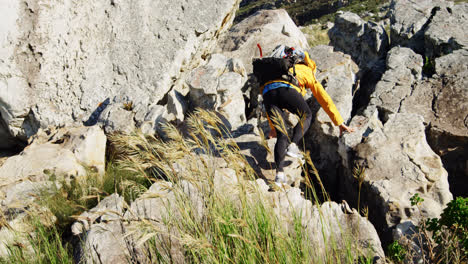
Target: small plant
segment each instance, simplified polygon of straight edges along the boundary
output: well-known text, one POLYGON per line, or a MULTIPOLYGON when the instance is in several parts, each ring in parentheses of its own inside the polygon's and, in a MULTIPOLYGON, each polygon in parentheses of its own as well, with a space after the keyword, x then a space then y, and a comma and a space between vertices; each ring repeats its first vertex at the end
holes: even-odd
POLYGON ((415 193, 410 199, 411 205, 413 206, 417 206, 421 205, 421 204, 424 200, 423 198, 419 196, 419 193, 415 193))
POLYGON ((134 107, 133 104, 133 102, 132 101, 128 101, 128 102, 123 103, 123 109, 127 111, 132 111, 134 107))
MULTIPOLYGON (((388 256, 397 263, 405 262, 411 259, 420 261, 422 263, 466 263, 468 260, 468 198, 459 197, 451 201, 443 211, 440 218, 425 219, 422 215, 419 220, 419 225, 414 229, 415 233, 409 237, 404 237, 399 240, 392 243, 388 248, 388 256)), ((420 206, 424 200, 417 192, 410 198, 411 206, 417 206, 421 213, 420 206)))
POLYGON ((360 196, 362 185, 364 181, 365 177, 365 167, 358 165, 360 164, 355 164, 355 166, 353 169, 353 176, 358 182, 358 202, 357 207, 359 213, 360 211, 360 196))
POLYGON ((425 62, 423 66, 423 73, 428 76, 432 76, 435 72, 435 60, 426 56, 425 58, 425 62))
POLYGON ((404 246, 399 243, 398 241, 394 241, 393 243, 388 246, 388 249, 387 254, 388 258, 395 262, 400 263, 406 258, 407 251, 404 246))
POLYGON ((433 232, 432 237, 437 245, 438 245, 436 249, 441 258, 449 262, 454 261, 451 263, 460 263, 468 260, 468 198, 459 197, 449 203, 441 215, 441 219, 434 218, 430 219, 426 222, 428 230, 433 232))

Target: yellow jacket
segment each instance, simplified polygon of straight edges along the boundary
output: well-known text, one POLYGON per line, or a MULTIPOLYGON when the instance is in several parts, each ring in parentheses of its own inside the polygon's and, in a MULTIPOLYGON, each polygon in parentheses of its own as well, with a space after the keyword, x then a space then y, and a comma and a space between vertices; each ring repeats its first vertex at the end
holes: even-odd
MULTIPOLYGON (((261 92, 263 93, 263 89, 265 85, 275 82, 282 82, 290 85, 294 88, 301 94, 304 96, 306 93, 306 88, 309 88, 312 92, 314 96, 336 126, 341 125, 344 121, 335 105, 330 97, 321 84, 317 81, 315 77, 316 69, 316 65, 314 61, 310 59, 309 54, 305 51, 305 64, 295 64, 296 77, 299 83, 299 87, 296 86, 286 81, 282 80, 276 80, 265 83, 261 88, 261 92)), ((274 128, 269 118, 270 127, 274 128)), ((292 74, 293 69, 289 70, 292 74)))

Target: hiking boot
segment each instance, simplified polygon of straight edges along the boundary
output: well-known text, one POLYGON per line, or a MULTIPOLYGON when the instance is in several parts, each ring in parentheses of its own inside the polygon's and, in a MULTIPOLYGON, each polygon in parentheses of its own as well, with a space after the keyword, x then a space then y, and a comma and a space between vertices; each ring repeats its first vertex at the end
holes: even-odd
POLYGON ((286 155, 287 155, 294 158, 302 158, 302 154, 301 152, 295 143, 291 143, 288 147, 286 151, 286 155))

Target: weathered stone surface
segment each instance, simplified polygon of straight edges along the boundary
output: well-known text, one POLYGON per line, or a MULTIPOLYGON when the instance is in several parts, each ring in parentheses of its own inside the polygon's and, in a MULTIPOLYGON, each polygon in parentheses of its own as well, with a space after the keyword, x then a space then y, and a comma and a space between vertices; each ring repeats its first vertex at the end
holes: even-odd
MULTIPOLYGON (((164 1, 141 1, 134 3, 119 1, 62 2, 51 5, 38 1, 0 1, 2 21, 0 30, 0 115, 11 134, 25 140, 35 133, 39 127, 46 127, 50 125, 63 125, 86 120, 106 98, 123 98, 132 102, 135 107, 146 113, 149 107, 163 98, 171 88, 174 81, 199 64, 203 56, 211 52, 219 35, 229 28, 240 0, 170 2, 164 1)), ((119 119, 122 112, 107 117, 113 125, 112 117, 119 119)), ((135 123, 130 119, 128 125, 135 123)), ((115 101, 120 104, 127 101, 115 101)))
POLYGON ((422 64, 422 57, 407 48, 394 47, 388 55, 387 60, 387 70, 371 96, 369 112, 378 107, 380 116, 384 120, 388 119, 388 115, 392 113, 412 113, 421 115, 427 128, 428 136, 428 141, 434 151, 441 156, 445 167, 449 172, 449 178, 452 192, 456 195, 462 195, 468 191, 461 182, 465 181, 468 176, 467 169, 466 154, 468 150, 468 133, 467 126, 468 107, 467 103, 468 99, 467 80, 468 71, 466 66, 468 55, 467 50, 458 50, 451 54, 437 58, 435 62, 435 74, 432 78, 421 80, 422 64))
POLYGON ((257 43, 261 44, 265 56, 274 49, 277 45, 282 44, 306 50, 309 46, 303 33, 298 29, 285 10, 280 9, 278 10, 262 10, 247 18, 231 28, 224 38, 219 41, 217 51, 223 53, 228 57, 240 59, 245 66, 248 73, 252 73, 252 59, 259 56, 259 52, 257 47, 257 43))
POLYGON ((237 60, 229 59, 223 55, 219 54, 214 54, 206 65, 200 66, 191 73, 191 77, 187 80, 190 90, 189 97, 193 107, 199 107, 211 110, 216 110, 222 112, 227 121, 230 128, 235 129, 243 125, 246 121, 245 112, 245 103, 243 97, 242 88, 245 81, 243 74, 245 75, 245 70, 241 62, 237 60))
POLYGON ((468 28, 468 3, 463 3, 452 6, 454 7, 441 7, 436 13, 432 19, 425 32, 425 55, 431 58, 440 56, 451 53, 455 50, 460 49, 468 49, 468 36, 465 29, 468 28))
POLYGON ((109 196, 100 201, 98 205, 90 210, 81 214, 81 215, 77 217, 77 222, 74 223, 71 228, 73 234, 78 235, 82 234, 89 230, 91 225, 97 222, 106 222, 118 219, 123 216, 123 210, 125 203, 124 198, 119 196, 118 194, 113 194, 109 196))
MULTIPOLYGON (((90 263, 100 256, 102 263, 122 263, 125 258, 135 261, 148 261, 149 254, 145 255, 146 249, 137 242, 139 232, 144 231, 141 227, 150 224, 145 232, 158 231, 155 235, 156 247, 161 255, 162 259, 171 260, 176 263, 185 263, 182 242, 179 238, 177 228, 168 229, 168 225, 174 225, 174 220, 182 217, 177 210, 170 210, 186 198, 195 197, 202 186, 186 188, 181 188, 166 182, 157 182, 142 197, 136 200, 125 214, 124 219, 91 224, 83 243, 92 251, 88 256, 82 255, 81 262, 90 263), (181 189, 185 193, 179 193, 181 189)), ((294 232, 293 216, 302 215, 301 223, 307 231, 308 238, 319 250, 316 255, 323 257, 327 244, 332 238, 336 243, 336 249, 340 252, 349 246, 341 242, 349 240, 351 234, 359 250, 371 254, 377 259, 384 259, 384 255, 376 232, 372 224, 345 204, 340 205, 332 202, 328 202, 319 207, 312 206, 311 201, 304 199, 301 195, 300 189, 287 187, 280 192, 268 192, 268 187, 263 180, 244 182, 242 184, 251 186, 241 188, 234 171, 228 169, 216 174, 214 180, 214 189, 218 191, 217 194, 234 202, 240 201, 238 189, 244 191, 252 202, 258 202, 271 203, 285 229, 289 232, 294 232)), ((185 205, 191 208, 198 208, 197 197, 193 206, 185 205)))
MULTIPOLYGON (((240 148, 241 152, 258 175, 269 181, 274 181, 276 174, 276 165, 274 159, 274 150, 276 142, 276 138, 269 139, 264 142, 261 142, 258 135, 251 133, 253 134, 245 134, 234 139, 240 148)), ((298 186, 302 180, 303 160, 296 158, 285 156, 286 165, 284 171, 286 178, 286 184, 291 185, 298 186)))
POLYGON ((18 155, 8 158, 0 168, 0 194, 1 200, 0 205, 6 208, 14 207, 19 208, 26 207, 37 198, 36 194, 39 191, 52 188, 56 181, 64 180, 68 181, 72 178, 86 175, 86 168, 94 169, 99 175, 103 175, 105 170, 105 160, 106 138, 102 130, 98 126, 92 127, 80 127, 64 128, 55 130, 53 129, 45 131, 41 130, 33 139, 33 143, 18 155))
POLYGON ((425 32, 434 15, 441 9, 450 8, 455 4, 451 1, 429 0, 420 0, 416 1, 408 0, 392 0, 390 7, 391 31, 390 35, 392 46, 401 46, 408 47, 420 54, 424 54, 425 50, 424 43, 425 43, 424 38, 425 32))
POLYGON ((401 101, 410 95, 413 89, 413 85, 422 78, 422 71, 423 61, 422 57, 408 48, 396 47, 391 49, 387 56, 386 66, 387 70, 377 84, 374 92, 371 96, 369 106, 377 106, 384 109, 388 112, 394 113, 399 112, 401 105, 401 101))
POLYGON ((62 146, 52 143, 38 145, 34 144, 26 148, 21 154, 12 157, 7 160, 0 169, 0 182, 2 182, 2 189, 13 184, 15 184, 25 180, 38 181, 48 180, 51 175, 54 175, 58 177, 75 177, 85 175, 86 172, 84 167, 79 162, 71 150, 63 148, 62 146))
POLYGON ((435 61, 435 73, 442 77, 447 77, 457 75, 464 75, 468 70, 468 50, 464 49, 459 49, 461 50, 457 50, 450 54, 436 58, 435 61))
POLYGON ((425 130, 422 117, 414 114, 391 114, 383 124, 378 118, 379 114, 375 112, 367 117, 357 116, 353 118, 351 125, 359 129, 356 132, 345 136, 340 141, 340 154, 343 159, 343 164, 347 169, 342 184, 350 200, 358 196, 357 180, 353 176, 353 168, 357 165, 364 169, 363 177, 363 184, 361 192, 361 204, 369 207, 371 221, 381 233, 384 243, 388 243, 391 236, 391 229, 403 221, 414 217, 415 212, 410 203, 410 197, 416 193, 420 193, 420 195, 425 201, 421 208, 424 217, 438 217, 447 203, 453 198, 449 190, 446 170, 443 167, 439 156, 435 154, 426 142, 425 130))
POLYGON ((330 44, 337 50, 349 54, 360 67, 366 69, 371 69, 376 62, 381 59, 384 58, 389 48, 389 39, 383 25, 369 21, 367 23, 356 14, 350 12, 346 12, 337 16, 337 17, 333 28, 329 30, 330 44))
MULTIPOLYGON (((332 99, 346 123, 351 117, 351 113, 353 105, 353 87, 355 83, 358 67, 349 56, 339 52, 334 52, 332 46, 316 46, 310 50, 310 55, 317 65, 317 71, 316 78, 324 87, 332 99)), ((328 191, 334 193, 337 183, 337 175, 340 169, 341 160, 337 152, 338 144, 339 131, 338 127, 334 125, 329 117, 313 96, 307 100, 309 105, 313 111, 313 124, 304 138, 308 145, 307 148, 311 150, 311 157, 315 165, 320 172, 321 177, 328 191)))

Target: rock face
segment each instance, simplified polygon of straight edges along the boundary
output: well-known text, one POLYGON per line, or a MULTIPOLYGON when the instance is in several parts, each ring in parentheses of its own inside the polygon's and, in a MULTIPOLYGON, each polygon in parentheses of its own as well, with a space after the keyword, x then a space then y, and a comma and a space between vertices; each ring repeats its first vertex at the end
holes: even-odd
MULTIPOLYGON (((119 105, 129 102, 144 116, 152 105, 157 104, 171 88, 173 81, 198 64, 203 56, 210 53, 219 35, 231 25, 239 0, 209 1, 183 1, 179 3, 162 1, 140 1, 136 4, 123 1, 95 1, 75 3, 64 2, 51 5, 38 1, 1 1, 2 25, 0 29, 0 77, 0 110, 2 121, 12 136, 25 140, 35 134, 40 127, 44 128, 50 125, 63 125, 88 120, 91 114, 108 98, 111 104, 119 105)), ((106 118, 110 120, 124 118, 128 125, 133 124, 133 114, 124 115, 120 113, 111 113, 106 118)))
POLYGON ((18 238, 24 245, 29 245, 27 235, 34 233, 34 229, 30 224, 30 212, 37 213, 42 224, 49 226, 55 222, 55 216, 46 208, 40 208, 37 204, 38 194, 47 195, 47 191, 60 189, 63 182, 69 182, 73 179, 77 179, 88 174, 87 168, 95 172, 94 176, 103 175, 105 170, 105 160, 106 138, 103 131, 98 127, 79 127, 65 128, 54 130, 40 131, 33 139, 33 143, 18 155, 8 158, 0 168, 0 214, 5 217, 11 229, 4 225, 0 226, 0 256, 8 255, 7 244, 15 241, 15 233, 21 234, 18 238))
POLYGON ((393 46, 401 45, 412 49, 419 54, 423 54, 429 58, 433 58, 448 54, 458 49, 466 49, 468 45, 468 41, 464 30, 467 26, 466 14, 468 10, 468 3, 455 4, 451 1, 427 0, 416 1, 404 0, 393 0, 391 6, 391 42, 393 46))
MULTIPOLYGON (((82 224, 76 222, 78 232, 83 238, 83 252, 92 252, 88 255, 82 254, 75 260, 90 263, 98 260, 102 263, 125 263, 129 258, 133 261, 150 261, 147 247, 138 242, 138 227, 149 223, 160 232, 155 236, 156 246, 160 255, 158 260, 170 260, 175 263, 185 263, 183 246, 184 241, 179 238, 177 226, 170 229, 164 223, 173 223, 174 219, 181 219, 176 210, 171 213, 169 208, 176 206, 180 201, 181 195, 196 203, 204 198, 199 195, 200 188, 182 180, 180 190, 184 190, 183 194, 177 192, 177 187, 171 183, 163 182, 155 183, 143 196, 132 203, 126 212, 121 212, 121 198, 115 195, 110 200, 106 199, 103 203, 85 215, 99 214, 107 220, 99 222, 92 217, 89 225, 82 229, 82 224), (115 219, 112 213, 108 213, 109 208, 121 217, 115 219)), ((302 198, 300 189, 290 188, 282 192, 268 192, 268 187, 262 179, 248 183, 247 194, 253 201, 262 199, 265 203, 275 204, 275 212, 286 230, 292 232, 294 228, 292 220, 294 215, 302 215, 301 225, 308 231, 307 236, 319 251, 316 255, 324 257, 324 252, 320 251, 326 247, 326 241, 337 240, 337 250, 342 250, 347 246, 342 243, 347 235, 355 235, 359 249, 370 253, 376 259, 383 259, 384 255, 376 232, 372 225, 354 210, 350 210, 346 204, 326 203, 319 207, 314 207, 310 201, 302 198), (351 230, 352 234, 342 233, 342 229, 351 230)), ((220 169, 225 173, 216 173, 214 179, 216 194, 234 201, 240 201, 238 190, 240 186, 234 171, 228 172, 224 169, 220 169)))
POLYGON ((399 112, 401 107, 401 102, 407 98, 411 94, 414 84, 418 81, 422 79, 422 70, 423 62, 422 57, 410 49, 408 48, 395 47, 388 53, 386 63, 386 70, 381 79, 376 85, 374 93, 371 94, 369 105, 374 107, 377 106, 383 109, 382 112, 386 111, 392 113, 399 112))
POLYGON ((199 67, 192 71, 191 75, 187 81, 190 90, 189 97, 192 107, 199 107, 204 109, 215 110, 222 112, 228 121, 230 127, 234 130, 242 125, 246 122, 245 111, 245 104, 242 91, 246 77, 245 69, 242 63, 236 59, 229 59, 220 54, 213 54, 208 63, 199 67))
POLYGON ((105 157, 106 137, 101 129, 96 127, 78 127, 67 129, 61 129, 54 131, 41 132, 34 138, 34 142, 18 155, 8 158, 0 168, 0 180, 2 183, 0 187, 0 196, 3 200, 1 205, 8 207, 7 201, 14 201, 21 202, 30 191, 36 189, 34 186, 41 186, 50 181, 70 180, 70 177, 73 178, 86 175, 86 167, 103 175, 105 168, 105 157))
POLYGON ((447 54, 449 54, 458 49, 468 49, 468 38, 465 30, 468 26, 468 21, 467 17, 468 9, 468 3, 457 4, 452 7, 449 7, 447 2, 447 7, 441 7, 433 17, 425 32, 425 55, 431 58, 438 57, 447 54))
MULTIPOLYGON (((351 118, 353 90, 356 80, 356 75, 359 69, 350 56, 342 53, 333 51, 333 47, 327 46, 316 46, 310 50, 310 57, 316 62, 317 68, 316 78, 324 87, 332 99, 346 123, 351 118)), ((326 113, 314 97, 310 97, 307 101, 314 114, 313 122, 308 132, 304 138, 308 147, 311 151, 311 157, 320 173, 323 182, 329 192, 335 193, 338 183, 337 179, 340 168, 341 160, 337 154, 338 146, 339 129, 332 122, 326 113)))
POLYGON ((425 49, 424 46, 424 35, 427 28, 433 17, 439 9, 453 6, 453 2, 449 1, 429 0, 414 1, 408 0, 392 0, 390 7, 391 31, 390 35, 392 46, 400 45, 405 47, 409 47, 419 54, 423 54, 425 49))
POLYGON ((336 49, 350 55, 357 64, 363 69, 371 69, 377 61, 385 57, 389 47, 389 39, 383 25, 374 23, 373 21, 366 22, 357 15, 350 12, 346 12, 336 17, 334 27, 329 30, 330 44, 336 49))
POLYGON ((364 169, 363 176, 364 187, 361 191, 361 202, 369 207, 372 214, 371 220, 384 235, 383 240, 390 240, 390 230, 403 221, 412 217, 415 209, 411 207, 409 198, 418 192, 425 201, 421 209, 425 217, 438 217, 446 204, 453 198, 449 190, 447 172, 443 167, 439 156, 435 154, 426 142, 425 130, 422 117, 414 114, 391 114, 385 122, 381 122, 378 111, 366 117, 358 116, 353 118, 351 125, 358 128, 356 132, 345 136, 340 142, 340 154, 343 159, 344 166, 348 168, 343 184, 347 194, 358 196, 357 181, 352 173, 353 169, 357 166, 364 169))
POLYGON ((394 113, 413 113, 421 115, 427 128, 429 145, 442 157, 445 167, 449 172, 452 192, 456 195, 464 195, 468 189, 462 184, 456 184, 463 182, 468 177, 466 159, 468 135, 466 122, 468 114, 468 92, 466 88, 468 72, 466 66, 468 55, 467 51, 462 49, 436 59, 435 68, 436 74, 433 78, 422 80, 422 57, 408 48, 395 47, 389 53, 387 59, 387 70, 383 76, 381 81, 377 83, 375 91, 371 96, 370 109, 378 108, 382 119, 388 119, 388 115, 394 113))
MULTIPOLYGON (((274 181, 276 174, 276 166, 274 160, 274 148, 276 143, 276 139, 270 139, 263 143, 259 142, 259 135, 251 133, 242 135, 234 139, 237 144, 240 148, 241 152, 258 175, 266 180, 274 181)), ((293 158, 287 156, 285 157, 286 165, 285 170, 286 182, 288 185, 292 185, 299 187, 301 181, 303 180, 302 173, 304 166, 304 160, 293 158)))

